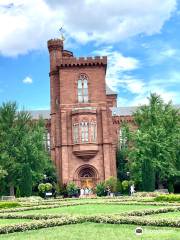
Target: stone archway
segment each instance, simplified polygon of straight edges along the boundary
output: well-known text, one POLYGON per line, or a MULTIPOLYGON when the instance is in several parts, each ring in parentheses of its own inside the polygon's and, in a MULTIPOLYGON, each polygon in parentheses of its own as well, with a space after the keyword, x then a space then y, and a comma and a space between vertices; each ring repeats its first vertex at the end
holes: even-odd
POLYGON ((75 177, 75 181, 79 187, 84 188, 88 187, 89 188, 94 188, 96 185, 98 178, 98 174, 97 170, 92 166, 90 165, 84 165, 80 167, 76 170, 75 177))

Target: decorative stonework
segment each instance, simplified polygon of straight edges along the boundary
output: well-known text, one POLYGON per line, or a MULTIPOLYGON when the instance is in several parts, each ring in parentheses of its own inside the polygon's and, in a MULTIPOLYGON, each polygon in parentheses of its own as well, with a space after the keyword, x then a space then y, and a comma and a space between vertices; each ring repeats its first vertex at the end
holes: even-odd
POLYGON ((63 41, 58 39, 48 41, 48 46, 50 57, 50 75, 51 105, 51 156, 56 166, 59 177, 59 181, 66 183, 70 181, 75 181, 80 187, 87 179, 93 184, 106 179, 111 176, 116 176, 116 161, 115 154, 116 152, 114 138, 112 117, 110 107, 116 106, 116 94, 106 95, 106 89, 105 78, 107 63, 107 57, 99 57, 77 58, 73 57, 73 53, 67 50, 63 50, 63 41), (93 177, 87 174, 83 176, 76 174, 77 169, 85 168, 81 171, 94 173, 93 177), (84 168, 87 162, 89 167, 84 168), (82 79, 82 74, 87 77, 82 79), (83 101, 79 98, 82 96, 83 101), (80 84, 82 82, 82 88, 80 84), (78 87, 79 80, 79 89, 78 87))

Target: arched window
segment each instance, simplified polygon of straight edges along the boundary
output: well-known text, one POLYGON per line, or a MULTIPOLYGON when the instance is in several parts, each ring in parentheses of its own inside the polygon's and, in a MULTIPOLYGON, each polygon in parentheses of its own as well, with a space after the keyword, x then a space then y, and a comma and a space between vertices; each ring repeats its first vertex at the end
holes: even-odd
POLYGON ((81 74, 78 81, 78 102, 83 103, 87 103, 88 101, 88 80, 86 75, 85 74, 81 74))

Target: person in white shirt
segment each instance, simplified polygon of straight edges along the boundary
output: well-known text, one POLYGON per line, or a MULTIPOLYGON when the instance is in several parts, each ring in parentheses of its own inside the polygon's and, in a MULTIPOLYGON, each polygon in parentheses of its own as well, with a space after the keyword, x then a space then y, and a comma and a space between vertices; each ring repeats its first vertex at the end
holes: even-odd
POLYGON ((83 188, 81 188, 80 191, 80 196, 84 196, 85 192, 83 188))
POLYGON ((133 183, 130 187, 130 191, 131 197, 135 192, 135 187, 133 183))

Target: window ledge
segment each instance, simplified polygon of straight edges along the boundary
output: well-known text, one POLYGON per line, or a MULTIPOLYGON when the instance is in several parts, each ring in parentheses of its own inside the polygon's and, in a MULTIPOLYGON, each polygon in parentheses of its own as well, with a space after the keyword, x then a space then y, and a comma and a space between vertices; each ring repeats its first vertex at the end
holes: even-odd
POLYGON ((73 147, 73 152, 75 156, 76 154, 76 156, 81 158, 85 160, 89 160, 89 159, 94 157, 97 153, 99 151, 98 146, 96 143, 83 143, 79 144, 74 144, 73 147))

